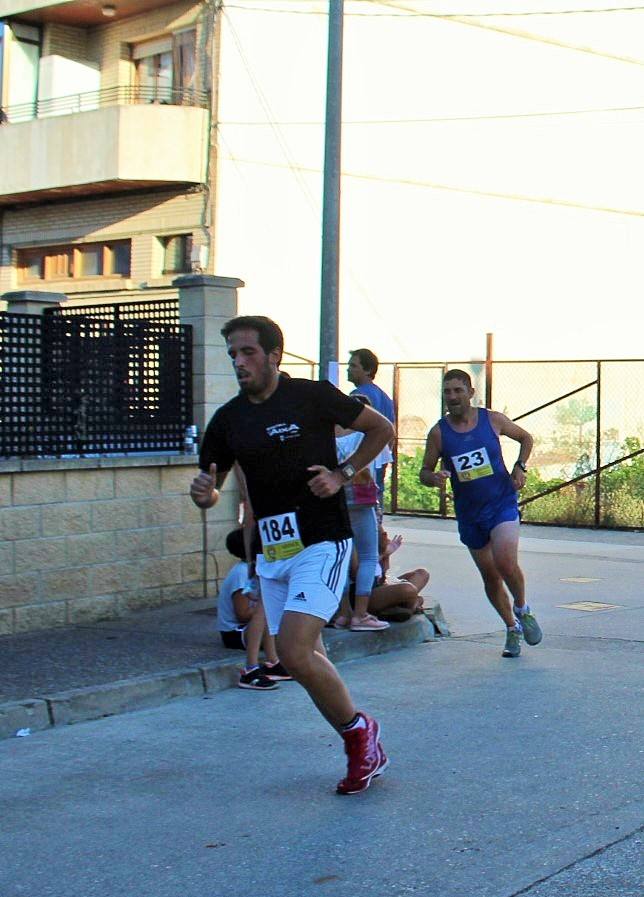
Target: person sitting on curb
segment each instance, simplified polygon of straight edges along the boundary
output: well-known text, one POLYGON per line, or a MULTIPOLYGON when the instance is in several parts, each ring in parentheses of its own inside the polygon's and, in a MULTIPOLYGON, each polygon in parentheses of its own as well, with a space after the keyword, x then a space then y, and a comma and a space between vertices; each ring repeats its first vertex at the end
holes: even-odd
POLYGON ((403 539, 399 534, 389 539, 384 529, 380 527, 379 536, 380 562, 380 573, 370 594, 368 607, 369 612, 391 622, 404 622, 414 614, 423 612, 423 598, 420 593, 429 581, 430 575, 427 569, 420 567, 403 573, 399 576, 392 576, 389 572, 390 557, 401 546, 403 539))
POLYGON ((256 577, 249 575, 249 566, 245 561, 244 530, 240 528, 230 531, 226 538, 226 549, 240 561, 233 566, 221 584, 218 599, 218 628, 224 645, 228 648, 246 651, 246 665, 241 673, 238 685, 240 688, 265 691, 277 688, 277 682, 292 678, 280 662, 276 652, 274 638, 268 634, 264 610, 256 577), (266 662, 260 666, 259 659, 260 646, 264 651, 266 662))

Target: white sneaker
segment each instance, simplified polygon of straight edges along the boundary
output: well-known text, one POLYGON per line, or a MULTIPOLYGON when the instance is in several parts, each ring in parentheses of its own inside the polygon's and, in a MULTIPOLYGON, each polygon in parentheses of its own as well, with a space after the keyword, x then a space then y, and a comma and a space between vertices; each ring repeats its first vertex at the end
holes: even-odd
POLYGON ((360 619, 354 618, 350 625, 350 631, 379 631, 389 628, 390 623, 380 620, 376 617, 370 614, 367 614, 360 619))

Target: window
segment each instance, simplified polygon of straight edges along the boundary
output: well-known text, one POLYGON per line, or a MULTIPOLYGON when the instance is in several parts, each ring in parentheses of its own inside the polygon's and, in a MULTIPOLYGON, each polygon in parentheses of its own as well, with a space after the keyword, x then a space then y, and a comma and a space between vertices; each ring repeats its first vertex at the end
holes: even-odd
POLYGON ((191 269, 192 234, 180 234, 161 238, 164 252, 163 265, 163 274, 171 274, 190 273, 191 269))
POLYGON ((181 90, 181 96, 189 98, 191 93, 194 94, 196 83, 196 57, 195 34, 194 30, 175 34, 174 43, 174 60, 175 86, 181 90))
POLYGON ((25 249, 18 251, 19 278, 22 282, 39 280, 43 281, 103 277, 130 277, 131 244, 130 240, 25 249))
POLYGON ((131 268, 131 244, 129 240, 115 243, 108 244, 107 250, 110 254, 109 268, 112 274, 127 277, 129 277, 131 268))
POLYGON ((76 276, 82 278, 86 277, 99 276, 103 275, 103 250, 100 244, 80 246, 75 251, 76 260, 75 270, 76 276))
POLYGON ((191 30, 138 44, 133 47, 132 54, 136 69, 136 86, 139 99, 143 101, 173 104, 180 104, 185 100, 190 101, 195 88, 196 54, 195 30, 191 30))

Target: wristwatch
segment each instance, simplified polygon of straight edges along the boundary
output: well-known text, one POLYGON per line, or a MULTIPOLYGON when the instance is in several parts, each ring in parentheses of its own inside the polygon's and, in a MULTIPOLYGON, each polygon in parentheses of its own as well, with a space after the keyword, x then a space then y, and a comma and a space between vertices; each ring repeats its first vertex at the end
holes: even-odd
POLYGON ((519 466, 521 470, 525 473, 527 473, 527 467, 525 462, 521 460, 518 460, 515 462, 515 466, 519 466))
POLYGON ((346 463, 339 466, 339 470, 342 476, 347 482, 351 480, 356 474, 356 470, 354 466, 350 463, 346 463))

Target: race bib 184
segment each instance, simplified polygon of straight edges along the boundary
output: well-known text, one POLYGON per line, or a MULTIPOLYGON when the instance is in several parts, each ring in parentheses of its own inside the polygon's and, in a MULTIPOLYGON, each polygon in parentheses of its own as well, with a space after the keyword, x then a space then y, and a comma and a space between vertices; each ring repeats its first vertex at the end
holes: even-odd
POLYGON ((478 449, 460 454, 451 458, 457 477, 460 482, 467 482, 476 479, 493 475, 493 469, 485 446, 478 449))
POLYGON ((295 512, 289 512, 284 514, 263 518, 258 521, 264 559, 269 562, 288 559, 305 549, 300 536, 295 512))

